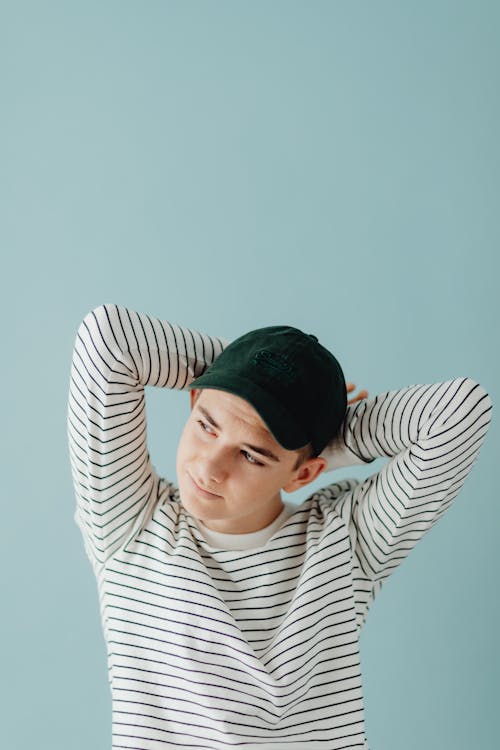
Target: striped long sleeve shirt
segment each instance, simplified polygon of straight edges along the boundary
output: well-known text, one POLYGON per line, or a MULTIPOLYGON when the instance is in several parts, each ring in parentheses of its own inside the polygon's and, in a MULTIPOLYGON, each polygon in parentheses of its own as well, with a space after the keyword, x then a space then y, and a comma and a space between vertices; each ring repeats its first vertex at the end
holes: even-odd
POLYGON ((158 475, 149 458, 146 433, 145 386, 184 389, 216 359, 228 341, 112 304, 105 304, 88 313, 78 328, 73 352, 68 403, 68 443, 76 500, 75 518, 96 578, 107 654, 112 705, 112 747, 139 750, 286 750, 343 750, 368 747, 365 730, 359 643, 360 631, 370 606, 385 580, 451 505, 476 460, 491 417, 492 401, 482 386, 465 376, 430 385, 411 385, 348 406, 340 438, 324 450, 328 471, 342 465, 370 463, 380 456, 389 459, 378 472, 363 480, 343 479, 322 488, 257 534, 240 535, 240 549, 221 543, 221 535, 206 537, 184 507, 176 484, 158 475))

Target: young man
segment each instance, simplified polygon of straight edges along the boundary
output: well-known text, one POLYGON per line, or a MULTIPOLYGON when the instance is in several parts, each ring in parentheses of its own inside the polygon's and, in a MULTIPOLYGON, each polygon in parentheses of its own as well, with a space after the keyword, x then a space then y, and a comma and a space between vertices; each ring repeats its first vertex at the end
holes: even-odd
POLYGON ((358 637, 369 607, 386 579, 449 507, 473 466, 490 421, 491 400, 481 385, 466 377, 430 385, 416 385, 347 403, 347 387, 338 360, 312 336, 285 325, 251 331, 232 343, 108 303, 88 313, 78 329, 73 356, 68 413, 68 438, 77 505, 75 514, 98 585, 113 705, 113 748, 219 750, 236 747, 248 750, 341 750, 366 747, 358 637), (148 385, 190 391, 191 411, 177 449, 177 485, 157 475, 147 450, 144 388, 148 385), (291 492, 310 483, 322 473, 344 465, 369 463, 381 456, 389 459, 380 471, 363 481, 343 480, 323 487, 298 506, 282 501, 281 490, 291 492))

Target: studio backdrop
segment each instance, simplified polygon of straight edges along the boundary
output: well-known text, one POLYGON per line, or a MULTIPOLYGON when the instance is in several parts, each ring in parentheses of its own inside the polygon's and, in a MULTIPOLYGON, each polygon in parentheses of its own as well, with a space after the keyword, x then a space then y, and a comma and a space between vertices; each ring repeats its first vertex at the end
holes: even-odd
MULTIPOLYGON (((499 654, 498 539, 500 516, 496 488, 499 436, 495 412, 499 396, 498 322, 500 5, 487 1, 361 2, 230 0, 35 2, 4 3, 0 12, 1 108, 1 207, 3 383, 2 433, 4 530, 2 546, 2 745, 13 750, 108 750, 111 746, 111 699, 96 583, 77 527, 66 431, 71 355, 79 323, 90 310, 109 302, 228 340, 257 327, 286 323, 314 335, 340 359, 347 379, 371 394, 464 376, 478 381, 493 398, 493 421, 477 462, 454 504, 387 581, 368 614, 361 638, 367 734, 371 750, 494 750, 497 740, 499 654)), ((147 387, 148 445, 156 471, 175 482, 177 444, 189 412, 189 392, 147 387)), ((366 477, 384 465, 381 458, 372 465, 340 469, 285 498, 299 504, 315 487, 347 477, 366 477)))

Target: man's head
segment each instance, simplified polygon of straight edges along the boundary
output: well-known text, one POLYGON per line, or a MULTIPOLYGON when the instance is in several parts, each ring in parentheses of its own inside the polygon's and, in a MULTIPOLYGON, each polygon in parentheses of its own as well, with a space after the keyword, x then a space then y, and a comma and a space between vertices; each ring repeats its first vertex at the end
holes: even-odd
POLYGON ((186 510, 212 530, 227 533, 249 533, 263 528, 274 520, 283 508, 281 490, 292 492, 310 483, 325 469, 325 458, 311 456, 312 448, 307 446, 297 450, 287 450, 277 442, 257 412, 249 402, 233 394, 213 388, 190 391, 191 413, 186 423, 179 443, 176 468, 181 500, 186 510), (214 494, 205 495, 197 489, 196 484, 214 494))
POLYGON ((189 384, 192 412, 182 436, 178 451, 177 468, 181 497, 188 511, 205 522, 209 528, 229 533, 244 533, 258 530, 273 521, 283 507, 280 490, 291 492, 313 481, 326 466, 326 460, 319 455, 330 439, 336 435, 345 415, 347 400, 346 386, 342 370, 336 358, 318 342, 316 337, 289 326, 271 326, 250 331, 229 344, 203 373, 189 384), (211 494, 200 492, 199 485, 211 494))

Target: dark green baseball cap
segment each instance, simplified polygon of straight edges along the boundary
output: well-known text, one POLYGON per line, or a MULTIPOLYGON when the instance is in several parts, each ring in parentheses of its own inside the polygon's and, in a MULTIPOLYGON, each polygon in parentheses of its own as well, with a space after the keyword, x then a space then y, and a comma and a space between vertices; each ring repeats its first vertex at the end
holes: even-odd
POLYGON ((319 343, 317 337, 290 326, 279 325, 261 328, 248 332, 231 342, 205 371, 188 385, 188 389, 210 388, 226 391, 244 399, 252 405, 278 443, 287 450, 297 450, 311 442, 314 455, 319 455, 333 437, 337 435, 346 413, 347 405, 346 385, 342 368, 333 354, 319 343))

